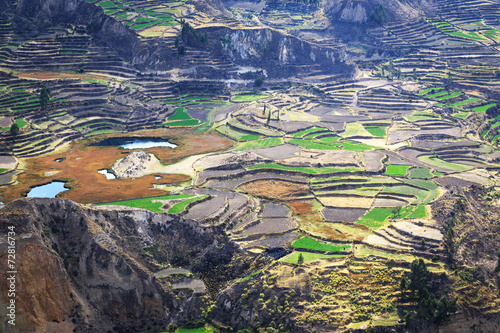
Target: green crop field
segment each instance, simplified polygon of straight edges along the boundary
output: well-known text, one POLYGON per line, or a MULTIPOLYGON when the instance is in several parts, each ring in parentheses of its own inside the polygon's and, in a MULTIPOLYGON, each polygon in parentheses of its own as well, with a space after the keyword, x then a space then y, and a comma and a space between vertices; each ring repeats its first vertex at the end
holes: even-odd
POLYGON ((373 135, 379 137, 385 137, 386 135, 386 129, 383 127, 365 127, 366 130, 373 135))
POLYGON ((472 98, 456 103, 452 104, 452 106, 460 106, 471 103, 481 100, 478 98, 472 98))
POLYGON ((424 90, 417 94, 421 96, 424 95, 425 95, 434 90, 435 92, 441 90, 445 88, 442 87, 437 87, 433 88, 428 88, 424 90))
POLYGON ((275 169, 287 171, 292 171, 301 172, 309 174, 322 174, 326 173, 343 172, 360 171, 363 169, 359 167, 299 167, 285 166, 273 163, 267 164, 261 164, 252 166, 247 169, 251 170, 256 169, 275 169))
POLYGON ((183 107, 179 107, 174 109, 175 111, 175 113, 167 118, 169 121, 180 120, 188 120, 193 118, 189 115, 189 114, 185 112, 183 107))
POLYGON ((205 195, 201 196, 190 198, 186 200, 184 200, 174 205, 170 208, 168 209, 168 213, 171 214, 175 214, 183 212, 185 210, 186 206, 196 201, 198 201, 206 198, 210 195, 205 195))
POLYGON ((410 169, 408 178, 418 178, 423 179, 432 178, 431 169, 425 168, 414 168, 410 169))
POLYGON ((252 149, 266 148, 280 145, 284 143, 283 139, 281 138, 265 138, 267 139, 262 139, 250 141, 242 142, 238 143, 233 150, 240 151, 252 149))
POLYGON ((19 128, 21 128, 27 125, 28 124, 24 119, 20 118, 18 119, 16 119, 15 123, 17 124, 19 128))
POLYGON ((477 107, 471 110, 475 111, 474 112, 482 113, 486 111, 490 108, 496 106, 496 104, 494 103, 490 104, 477 107))
POLYGON ((149 210, 156 213, 160 213, 164 212, 159 208, 164 204, 160 202, 152 202, 158 200, 168 200, 189 198, 193 195, 183 194, 178 195, 172 195, 156 197, 148 198, 143 198, 114 202, 99 204, 97 205, 122 205, 135 208, 141 208, 149 210))
POLYGON ((461 92, 454 92, 449 95, 443 96, 435 99, 438 101, 445 100, 457 97, 463 95, 463 93, 461 92))
POLYGON ((432 157, 429 155, 422 155, 417 158, 421 161, 421 162, 438 167, 444 168, 446 169, 458 171, 462 171, 469 170, 473 168, 472 166, 457 164, 447 162, 436 157, 432 157))
POLYGON ((385 173, 386 175, 399 176, 403 176, 406 174, 407 170, 410 166, 408 165, 387 165, 385 173))
POLYGON ((464 119, 471 113, 469 112, 460 112, 452 115, 457 118, 464 119))
POLYGON ((195 119, 191 119, 189 120, 183 120, 165 123, 164 122, 163 126, 170 127, 184 127, 195 126, 201 124, 199 120, 195 119))
POLYGON ((375 230, 381 227, 385 222, 392 214, 392 208, 373 208, 365 215, 359 219, 356 223, 369 227, 375 230))
POLYGON ((314 239, 308 237, 304 237, 295 241, 292 245, 292 247, 304 249, 308 249, 326 252, 338 252, 342 251, 343 252, 350 251, 352 245, 344 244, 327 244, 314 239))
POLYGON ((302 254, 304 261, 305 262, 314 260, 319 259, 340 258, 345 257, 345 255, 333 254, 324 254, 307 252, 295 251, 294 252, 284 258, 283 261, 291 263, 297 263, 300 254, 302 254))
POLYGON ((294 138, 300 138, 306 135, 311 132, 319 131, 324 130, 328 130, 325 128, 320 128, 315 127, 311 128, 298 132, 294 134, 293 135, 294 138))
POLYGON ((269 95, 264 93, 259 93, 261 94, 251 94, 234 96, 231 100, 233 102, 248 102, 258 100, 267 97, 269 97, 269 95))
POLYGON ((409 215, 406 217, 411 219, 422 218, 426 218, 427 216, 426 207, 423 205, 418 205, 414 211, 409 215))

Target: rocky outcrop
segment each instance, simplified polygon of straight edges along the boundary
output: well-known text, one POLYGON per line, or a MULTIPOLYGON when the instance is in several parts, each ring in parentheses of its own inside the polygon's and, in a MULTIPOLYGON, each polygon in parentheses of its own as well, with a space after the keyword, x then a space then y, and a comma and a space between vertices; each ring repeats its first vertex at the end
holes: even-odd
MULTIPOLYGON (((183 264, 201 277, 212 274, 209 270, 217 264, 219 271, 223 266, 219 258, 231 259, 236 248, 216 228, 200 228, 197 223, 184 220, 164 214, 156 214, 141 210, 102 209, 85 207, 65 199, 21 199, 11 203, 0 211, 0 276, 5 282, 7 271, 7 241, 6 236, 10 226, 15 228, 16 252, 16 325, 14 331, 4 320, 0 324, 0 332, 68 332, 74 329, 78 332, 104 332, 113 330, 121 332, 144 331, 148 327, 164 328, 169 325, 199 320, 203 306, 198 294, 188 293, 187 297, 182 297, 154 276, 157 259, 164 263, 183 264), (145 255, 144 249, 152 248, 149 256, 145 255)), ((0 286, 0 315, 5 318, 9 299, 7 295, 7 284, 3 282, 0 286)))
POLYGON ((156 167, 160 167, 161 165, 159 161, 153 154, 149 154, 143 151, 134 151, 116 162, 115 163, 112 168, 121 178, 138 177, 149 171, 152 172, 156 167))
POLYGON ((306 65, 310 72, 315 66, 326 73, 350 75, 354 70, 354 66, 347 64, 347 57, 345 52, 338 48, 323 47, 301 40, 296 37, 268 28, 234 29, 226 27, 211 27, 205 29, 213 42, 211 46, 216 52, 230 59, 233 63, 241 65, 249 65, 265 69, 269 76, 290 76, 301 72, 306 65))

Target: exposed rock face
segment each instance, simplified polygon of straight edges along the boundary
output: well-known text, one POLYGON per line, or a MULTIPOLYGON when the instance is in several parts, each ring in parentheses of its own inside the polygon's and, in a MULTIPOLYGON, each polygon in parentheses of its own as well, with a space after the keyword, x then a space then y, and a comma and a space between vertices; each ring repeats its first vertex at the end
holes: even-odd
POLYGON ((346 64, 347 56, 343 50, 332 48, 324 48, 301 40, 293 36, 287 35, 269 28, 260 28, 241 30, 235 30, 225 27, 211 27, 205 29, 213 41, 219 41, 212 46, 216 51, 229 58, 236 64, 245 65, 251 65, 265 69, 270 76, 289 76, 299 72, 302 66, 316 66, 329 73, 350 75, 354 70, 354 66, 346 64))
POLYGON ((121 178, 138 177, 149 171, 152 171, 156 166, 160 166, 160 162, 158 160, 153 154, 149 154, 143 151, 134 151, 122 159, 117 161, 112 168, 121 178))
MULTIPOLYGON (((163 246, 164 255, 171 258, 171 262, 182 262, 188 266, 194 264, 199 273, 211 266, 212 260, 217 260, 215 252, 230 259, 235 248, 216 228, 200 228, 196 223, 172 217, 166 214, 156 214, 141 210, 116 210, 91 209, 64 199, 23 199, 12 202, 0 211, 0 277, 5 281, 7 269, 7 231, 9 226, 15 226, 16 235, 17 303, 15 332, 71 332, 75 327, 77 332, 104 332, 114 329, 120 332, 144 331, 147 326, 164 327, 170 324, 181 324, 191 320, 199 320, 202 306, 198 295, 176 298, 175 292, 154 277, 152 262, 145 260, 143 248, 160 242, 163 246)), ((6 319, 7 284, 3 282, 0 286, 0 315, 6 319)), ((10 328, 3 319, 0 324, 0 331, 9 332, 10 328)))

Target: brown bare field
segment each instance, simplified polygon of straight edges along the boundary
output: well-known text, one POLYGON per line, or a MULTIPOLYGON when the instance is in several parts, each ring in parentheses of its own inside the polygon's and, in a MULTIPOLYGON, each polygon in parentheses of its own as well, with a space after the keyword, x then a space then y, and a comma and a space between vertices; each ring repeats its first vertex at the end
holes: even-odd
POLYGON ((239 186, 239 189, 244 192, 257 196, 271 199, 275 198, 279 199, 284 200, 290 199, 298 195, 306 194, 309 190, 309 186, 308 185, 285 181, 279 180, 259 180, 251 182, 239 186))
POLYGON ((313 212, 313 205, 314 201, 312 200, 301 200, 297 201, 292 201, 288 202, 288 204, 292 209, 294 214, 298 214, 311 213, 313 212))
POLYGON ((318 197, 318 200, 325 206, 332 207, 355 208, 370 208, 373 202, 373 198, 368 197, 348 196, 325 196, 323 197, 318 197))
MULTIPOLYGON (((27 159, 24 162, 24 172, 18 176, 18 184, 5 188, 0 194, 6 203, 24 196, 31 187, 44 184, 57 179, 68 181, 70 191, 62 192, 60 196, 82 203, 113 201, 153 196, 164 195, 165 191, 153 188, 153 184, 163 184, 176 183, 190 180, 190 176, 177 174, 163 174, 161 180, 156 180, 152 174, 134 179, 106 179, 104 175, 97 173, 98 169, 110 168, 114 162, 130 151, 121 149, 117 147, 104 147, 88 146, 89 143, 101 140, 111 136, 107 135, 72 143, 65 152, 27 159), (50 176, 43 176, 48 171, 60 171, 50 176), (54 162, 60 158, 66 158, 61 162, 54 162)), ((190 155, 226 149, 232 145, 231 141, 213 134, 201 135, 188 134, 188 130, 162 130, 144 131, 133 133, 123 133, 115 136, 162 136, 166 135, 179 145, 174 149, 164 147, 147 149, 145 151, 154 153, 165 163, 172 163, 190 155)))
POLYGON ((45 80, 60 79, 66 78, 75 79, 79 79, 92 78, 100 80, 108 78, 106 75, 102 75, 82 73, 83 74, 75 73, 68 73, 46 72, 27 72, 15 74, 16 77, 27 79, 45 80))

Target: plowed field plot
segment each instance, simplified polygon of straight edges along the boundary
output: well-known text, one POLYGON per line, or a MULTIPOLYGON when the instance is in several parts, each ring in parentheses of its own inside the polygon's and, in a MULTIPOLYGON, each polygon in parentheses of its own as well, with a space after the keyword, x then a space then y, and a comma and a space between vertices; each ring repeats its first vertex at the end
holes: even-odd
POLYGON ((439 185, 443 187, 452 186, 456 186, 460 188, 467 187, 476 184, 476 183, 471 181, 455 178, 457 177, 441 177, 435 180, 435 182, 439 185))
POLYGON ((219 211, 223 210, 228 204, 228 199, 223 196, 216 196, 206 201, 196 204, 190 208, 188 212, 184 217, 188 219, 193 219, 199 221, 212 216, 219 211))
POLYGON ((303 149, 294 145, 286 144, 267 148, 255 149, 251 151, 263 157, 275 160, 279 160, 293 157, 303 149))
POLYGON ((383 153, 375 151, 366 151, 362 153, 364 158, 363 163, 366 169, 366 171, 376 171, 381 170, 383 166, 382 161, 385 155, 383 153))
POLYGON ((273 180, 259 180, 250 182, 243 185, 238 188, 241 191, 257 196, 271 199, 274 198, 285 200, 293 198, 299 196, 307 194, 309 191, 309 186, 304 184, 295 183, 287 181, 273 180))
POLYGON ((351 196, 344 196, 338 195, 340 196, 320 196, 316 198, 325 206, 330 207, 367 208, 370 208, 373 202, 374 198, 369 197, 351 196))
POLYGON ((286 207, 281 205, 273 204, 265 204, 263 210, 262 214, 262 218, 287 217, 289 214, 289 209, 286 207))
POLYGON ((205 186, 209 188, 220 189, 235 190, 238 186, 255 181, 260 180, 270 181, 271 180, 278 180, 295 182, 300 183, 306 183, 306 178, 299 176, 294 176, 278 174, 271 172, 264 171, 254 174, 245 174, 239 177, 232 179, 209 180, 205 186))
POLYGON ((244 230, 241 234, 244 235, 256 234, 271 233, 277 233, 285 231, 295 227, 296 225, 291 218, 267 218, 262 220, 256 225, 252 226, 249 228, 244 230))
POLYGON ((294 214, 298 214, 311 213, 314 211, 314 206, 318 205, 317 201, 313 200, 296 200, 292 201, 289 201, 288 204, 292 209, 294 214))
POLYGON ((355 222, 362 216, 366 213, 367 209, 345 208, 324 208, 321 212, 324 217, 326 221, 335 222, 355 222))
POLYGON ((246 245, 246 247, 252 247, 259 246, 268 248, 285 247, 297 237, 297 232, 295 231, 291 231, 293 232, 287 232, 282 235, 279 235, 268 237, 251 242, 246 245))

